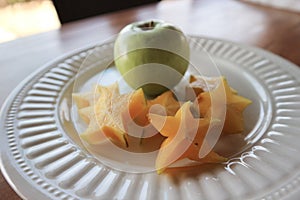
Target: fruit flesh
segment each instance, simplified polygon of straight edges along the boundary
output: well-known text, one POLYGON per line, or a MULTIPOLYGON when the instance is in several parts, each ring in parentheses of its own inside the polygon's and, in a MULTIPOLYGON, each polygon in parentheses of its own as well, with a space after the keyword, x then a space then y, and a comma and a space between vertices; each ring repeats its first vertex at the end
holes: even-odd
MULTIPOLYGON (((222 131, 226 134, 239 133, 243 130, 243 118, 242 114, 244 110, 252 101, 238 95, 236 91, 230 87, 224 77, 211 79, 209 85, 199 87, 203 82, 199 77, 195 77, 191 80, 198 82, 190 88, 196 87, 201 89, 193 103, 188 101, 181 103, 177 101, 171 91, 165 92, 153 99, 147 100, 142 89, 137 90, 127 94, 120 94, 119 89, 117 84, 106 86, 97 86, 96 95, 89 93, 82 95, 74 94, 73 97, 77 99, 78 111, 80 116, 88 125, 87 129, 79 136, 89 144, 96 145, 100 144, 105 141, 109 140, 118 146, 129 151, 140 152, 153 151, 159 149, 155 167, 158 173, 162 173, 167 168, 179 160, 187 159, 202 163, 219 163, 228 160, 212 150, 204 138, 208 133, 209 126, 220 126, 221 120, 213 117, 217 116, 221 109, 216 108, 218 114, 214 115, 211 114, 212 97, 217 97, 225 90, 226 98, 225 106, 226 110, 226 115, 222 131), (159 105, 165 109, 165 116, 159 113, 151 112, 151 106, 159 105), (207 149, 207 154, 203 157, 199 157, 200 149, 207 149), (98 96, 97 101, 91 101, 91 96, 98 96)), ((223 106, 225 103, 217 99, 217 106, 223 106)))
POLYGON ((98 100, 93 106, 89 106, 79 109, 79 115, 88 125, 87 129, 79 136, 89 144, 95 145, 100 144, 108 139, 119 147, 132 151, 150 151, 158 149, 164 137, 157 133, 157 132, 152 126, 148 125, 149 123, 147 116, 148 112, 147 100, 146 100, 142 89, 137 90, 127 94, 120 94, 117 83, 109 86, 98 86, 98 90, 100 94, 98 100), (133 128, 135 133, 128 134, 128 128, 132 122, 134 124, 133 128), (141 141, 142 136, 147 137, 141 141), (149 136, 145 135, 149 132, 149 136), (140 147, 142 143, 144 147, 140 147))
POLYGON ((209 157, 200 158, 199 157, 199 152, 204 142, 205 137, 210 123, 210 119, 202 118, 194 118, 191 112, 191 103, 186 101, 177 112, 175 116, 162 116, 155 114, 149 114, 150 121, 153 125, 163 136, 167 137, 162 144, 157 157, 156 164, 156 169, 159 173, 163 172, 166 168, 174 163, 179 160, 186 158, 197 161, 203 161, 206 159, 207 162, 222 162, 226 160, 226 159, 214 152, 208 152, 209 157))
MULTIPOLYGON (((243 112, 248 105, 252 103, 250 100, 244 97, 238 95, 236 91, 230 87, 227 81, 223 76, 219 80, 219 84, 209 88, 208 90, 199 94, 195 102, 198 106, 202 117, 207 116, 211 116, 212 110, 214 111, 215 116, 221 116, 223 111, 225 114, 224 125, 222 132, 225 134, 235 134, 243 132, 244 128, 244 121, 243 112), (223 94, 225 92, 225 102, 219 96, 223 94), (214 103, 212 107, 212 100, 214 97, 214 103)), ((201 80, 201 77, 197 78, 201 80)))
POLYGON ((148 104, 150 107, 157 104, 163 106, 165 109, 167 117, 168 116, 174 116, 180 107, 180 103, 175 99, 173 93, 170 91, 166 91, 168 92, 165 92, 159 96, 152 100, 150 100, 149 99, 148 104))

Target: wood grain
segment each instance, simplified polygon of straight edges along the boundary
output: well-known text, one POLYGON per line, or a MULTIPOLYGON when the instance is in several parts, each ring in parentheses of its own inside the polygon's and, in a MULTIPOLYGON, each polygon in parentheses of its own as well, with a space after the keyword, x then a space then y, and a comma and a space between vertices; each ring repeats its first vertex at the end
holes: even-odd
MULTIPOLYGON (((175 24, 182 28, 185 33, 190 34, 224 39, 255 46, 268 50, 291 61, 299 66, 300 64, 300 14, 246 3, 241 1, 203 0, 192 0, 190 1, 164 1, 157 3, 94 17, 78 21, 63 25, 61 29, 36 35, 29 37, 19 39, 11 42, 0 44, 0 61, 1 65, 0 72, 2 76, 0 80, 0 105, 4 102, 4 98, 13 90, 20 81, 44 64, 57 57, 74 50, 80 48, 90 45, 100 43, 117 34, 125 25, 134 21, 142 20, 152 18, 157 18, 165 20, 175 24)), ((0 199, 20 199, 3 178, 3 176, 0 176, 0 199)))
POLYGON ((0 174, 0 199, 7 200, 17 200, 21 199, 15 192, 8 184, 4 178, 1 172, 0 174))

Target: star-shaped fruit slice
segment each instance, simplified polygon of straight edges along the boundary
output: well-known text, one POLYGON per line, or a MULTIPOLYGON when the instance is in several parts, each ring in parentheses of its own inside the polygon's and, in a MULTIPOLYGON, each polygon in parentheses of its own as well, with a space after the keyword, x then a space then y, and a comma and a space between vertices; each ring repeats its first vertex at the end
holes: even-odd
POLYGON ((150 113, 149 114, 150 123, 164 136, 167 137, 162 144, 157 156, 156 163, 156 169, 158 173, 162 172, 168 167, 172 164, 181 159, 186 158, 197 161, 217 162, 221 162, 227 159, 217 155, 214 151, 208 152, 208 157, 205 161, 205 158, 199 158, 199 152, 201 148, 209 126, 211 125, 213 126, 218 121, 212 121, 208 119, 204 118, 194 118, 194 117, 191 111, 191 102, 185 102, 181 107, 174 116, 164 116, 156 114, 150 113))
POLYGON ((99 93, 99 97, 94 105, 92 106, 82 108, 79 110, 79 114, 85 122, 89 122, 88 127, 80 136, 85 141, 90 144, 98 144, 104 141, 108 138, 115 143, 122 146, 127 146, 126 137, 125 132, 124 134, 121 118, 119 113, 120 113, 124 106, 123 104, 127 105, 129 100, 130 94, 120 95, 118 85, 117 83, 107 86, 96 86, 99 93))
POLYGON ((197 98, 195 102, 198 106, 200 111, 201 116, 211 116, 214 118, 219 118, 220 120, 224 119, 223 133, 228 134, 241 133, 244 129, 244 123, 243 112, 248 105, 252 103, 250 100, 244 97, 238 95, 236 91, 230 87, 227 81, 224 77, 220 77, 217 84, 215 88, 211 89, 208 91, 200 93, 197 98))
POLYGON ((118 84, 116 83, 109 86, 98 86, 99 94, 100 94, 98 99, 94 106, 90 106, 79 109, 79 115, 84 121, 88 123, 88 127, 85 132, 80 135, 82 139, 83 139, 90 144, 99 144, 106 140, 107 138, 115 144, 121 147, 126 148, 136 146, 138 146, 141 137, 147 134, 151 137, 156 138, 154 143, 160 143, 162 136, 157 137, 157 132, 151 124, 149 127, 144 127, 145 124, 149 124, 147 116, 148 112, 147 103, 142 89, 139 89, 130 93, 124 94, 120 94, 118 84))
POLYGON ((160 106, 158 111, 161 112, 160 108, 165 110, 163 111, 168 115, 174 116, 177 111, 180 107, 179 103, 174 97, 172 92, 170 91, 165 92, 155 98, 150 100, 146 100, 145 96, 142 89, 139 89, 133 93, 129 102, 129 113, 122 113, 124 119, 123 124, 126 132, 130 133, 133 136, 141 138, 140 142, 142 143, 143 139, 148 138, 153 136, 158 133, 155 128, 149 123, 148 115, 149 109, 153 109, 150 111, 154 112, 153 106, 159 105, 160 106), (128 116, 130 112, 130 118, 128 116))

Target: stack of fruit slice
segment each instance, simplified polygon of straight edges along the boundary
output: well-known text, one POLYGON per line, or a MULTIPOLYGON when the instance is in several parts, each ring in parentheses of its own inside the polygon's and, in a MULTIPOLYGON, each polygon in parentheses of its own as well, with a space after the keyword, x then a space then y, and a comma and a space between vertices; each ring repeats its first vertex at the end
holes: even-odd
POLYGON ((88 125, 87 130, 79 135, 85 142, 91 145, 101 145, 102 142, 107 140, 124 149, 131 151, 151 151, 158 150, 155 167, 159 174, 175 162, 186 158, 201 163, 217 163, 226 161, 227 159, 214 152, 205 139, 209 133, 208 129, 215 127, 221 127, 223 134, 241 133, 244 127, 243 116, 243 111, 252 101, 238 95, 236 91, 229 87, 228 83, 224 77, 212 78, 207 78, 191 76, 190 83, 187 88, 195 93, 195 98, 190 101, 181 102, 177 101, 171 91, 167 91, 151 100, 146 99, 142 89, 139 89, 127 94, 120 94, 117 82, 109 86, 96 86, 93 92, 81 94, 73 94, 74 99, 77 106, 79 115, 88 125), (218 96, 225 91, 226 99, 218 101, 218 96), (208 149, 204 157, 199 156, 200 150, 208 149), (225 119, 219 118, 224 110, 220 109, 225 106, 225 119), (212 105, 212 101, 213 97, 217 99, 212 105), (213 108, 216 111, 212 114, 213 108))

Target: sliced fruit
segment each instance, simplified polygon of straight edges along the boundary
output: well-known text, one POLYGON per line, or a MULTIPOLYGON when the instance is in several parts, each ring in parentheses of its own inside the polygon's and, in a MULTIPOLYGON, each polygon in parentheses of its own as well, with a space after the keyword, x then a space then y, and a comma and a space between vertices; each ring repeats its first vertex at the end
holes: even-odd
POLYGON ((135 123, 136 123, 141 126, 145 126, 145 125, 149 124, 147 116, 149 109, 148 104, 147 106, 147 101, 143 92, 142 87, 134 92, 133 93, 130 98, 128 106, 128 109, 131 119, 133 119, 135 123))
POLYGON ((128 146, 128 142, 127 135, 122 131, 120 129, 109 126, 103 126, 101 129, 105 135, 107 137, 114 143, 118 145, 118 146, 122 146, 123 148, 127 148, 128 146))
MULTIPOLYGON (((119 89, 117 83, 109 86, 97 86, 96 89, 99 93, 99 97, 95 105, 87 107, 82 108, 79 110, 79 114, 85 122, 89 123, 88 127, 84 133, 80 134, 81 138, 90 144, 98 144, 109 138, 122 138, 123 136, 121 119, 118 113, 123 107, 123 103, 127 104, 129 100, 130 95, 126 95, 122 96, 119 93, 119 89), (117 133, 122 135, 117 135, 114 137, 112 137, 110 129, 105 128, 104 131, 102 128, 105 126, 109 126, 117 130, 118 129, 117 133)), ((126 146, 126 141, 122 145, 126 146)), ((119 143, 121 141, 116 141, 119 143)), ((87 98, 83 98, 80 100, 87 98)))
MULTIPOLYGON (((82 134, 82 138, 92 145, 102 141, 98 137, 106 137, 111 140, 114 144, 127 149, 131 146, 138 146, 135 144, 140 144, 143 142, 151 142, 151 138, 155 138, 155 144, 162 140, 163 136, 160 136, 153 126, 149 124, 147 116, 148 110, 147 103, 142 88, 129 94, 120 94, 117 83, 109 86, 99 86, 97 87, 100 93, 100 95, 95 105, 83 108, 78 111, 83 120, 90 123, 87 130, 82 134), (98 140, 93 141, 94 137, 98 140), (141 139, 142 137, 146 137, 145 139, 141 139), (148 127, 143 125, 148 124, 148 127), (158 137, 154 135, 159 135, 158 137)), ((158 148, 160 146, 154 145, 158 148)))
MULTIPOLYGON (((207 118, 194 118, 191 112, 191 103, 186 101, 182 106, 177 112, 175 116, 163 116, 151 113, 149 114, 149 118, 151 123, 163 136, 167 137, 162 144, 157 157, 156 162, 156 168, 159 174, 166 168, 175 162, 179 160, 184 158, 188 158, 192 160, 200 161, 204 161, 205 157, 202 159, 199 158, 199 152, 201 148, 209 126, 211 121, 207 118)), ((222 162, 226 158, 215 156, 218 161, 222 162)))
POLYGON ((173 93, 171 91, 167 91, 155 98, 156 99, 150 100, 149 99, 148 104, 150 107, 156 104, 158 104, 164 107, 167 115, 170 116, 174 116, 180 107, 180 103, 175 99, 173 93))
POLYGON ((223 77, 220 78, 221 82, 217 86, 217 87, 209 91, 199 94, 195 103, 199 106, 201 116, 211 116, 214 111, 214 117, 218 117, 222 118, 221 116, 225 114, 223 133, 228 134, 241 133, 244 129, 244 125, 243 112, 245 109, 251 102, 250 100, 244 97, 238 95, 236 91, 229 87, 227 80, 223 77), (212 107, 212 98, 214 101, 214 107, 212 107), (224 100, 224 96, 221 95, 225 95, 225 103, 224 100))
POLYGON ((227 105, 226 115, 224 124, 222 132, 225 134, 231 134, 240 133, 244 131, 244 121, 243 112, 233 105, 227 105))
POLYGON ((89 100, 88 100, 91 95, 90 91, 89 93, 79 94, 76 93, 72 94, 72 97, 78 109, 79 109, 90 106, 89 100))
POLYGON ((74 93, 73 92, 72 97, 78 109, 84 108, 89 106, 93 106, 96 102, 100 95, 100 90, 99 92, 98 86, 96 86, 91 90, 93 91, 82 93, 74 93))
POLYGON ((190 80, 190 84, 189 86, 195 89, 200 89, 204 92, 210 91, 218 86, 219 82, 218 83, 219 78, 217 77, 211 77, 197 76, 191 75, 190 80))
POLYGON ((91 123, 90 122, 91 115, 93 114, 93 106, 87 106, 89 107, 85 107, 78 110, 79 115, 82 120, 87 124, 91 123))
POLYGON ((130 99, 131 94, 120 94, 119 91, 118 84, 116 83, 107 87, 103 86, 97 87, 100 91, 100 96, 96 104, 95 104, 93 112, 95 113, 95 117, 100 128, 105 135, 114 142, 123 146, 127 146, 126 141, 122 140, 118 140, 114 141, 113 139, 122 138, 126 138, 121 116, 120 114, 127 106, 130 99), (104 127, 111 127, 109 128, 103 128, 104 127), (116 134, 113 137, 112 134, 116 134))
POLYGON ((90 120, 90 122, 87 128, 84 132, 80 134, 80 137, 85 141, 90 144, 99 144, 108 139, 106 137, 103 133, 100 127, 99 126, 97 121, 95 117, 93 116, 90 120))

